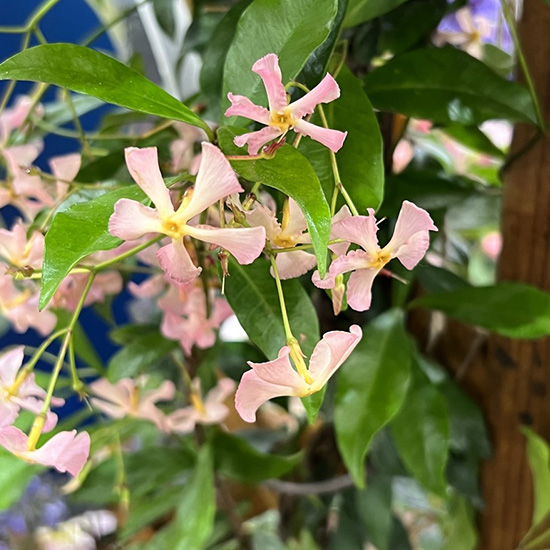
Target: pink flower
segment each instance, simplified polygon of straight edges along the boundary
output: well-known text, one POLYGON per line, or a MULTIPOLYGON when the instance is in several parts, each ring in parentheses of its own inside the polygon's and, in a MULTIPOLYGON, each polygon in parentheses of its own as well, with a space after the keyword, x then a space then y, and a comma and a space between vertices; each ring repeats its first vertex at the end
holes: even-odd
POLYGON ((302 358, 302 365, 296 365, 298 371, 293 369, 289 357, 291 355, 295 363, 300 361, 288 346, 283 347, 280 351, 277 359, 264 363, 249 363, 252 369, 244 374, 238 387, 235 399, 236 409, 245 422, 254 422, 256 417, 256 411, 265 402, 276 397, 287 396, 304 397, 320 391, 336 371, 349 356, 362 337, 362 332, 360 326, 352 325, 349 332, 339 331, 333 331, 324 334, 320 342, 315 346, 309 362, 309 369, 305 367, 302 358))
POLYGON ((13 226, 11 231, 4 229, 0 229, 0 259, 6 260, 11 265, 17 267, 24 267, 29 266, 35 269, 41 268, 42 264, 44 248, 44 237, 42 233, 34 231, 29 239, 27 239, 27 233, 25 228, 20 221, 13 226))
POLYGON ((203 402, 200 381, 198 378, 193 380, 190 399, 192 405, 175 411, 167 416, 167 425, 169 431, 183 434, 192 432, 196 424, 217 424, 222 422, 226 418, 229 413, 229 409, 224 403, 227 399, 235 390, 236 383, 231 378, 223 378, 219 380, 216 386, 207 393, 206 397, 203 402))
POLYGON ((414 156, 414 150, 411 142, 405 139, 401 139, 395 148, 393 154, 393 172, 397 174, 401 173, 410 163, 414 156))
POLYGON ((502 234, 498 231, 493 231, 483 236, 481 240, 481 249, 485 255, 495 262, 498 258, 502 249, 502 234))
MULTIPOLYGON (((7 141, 12 131, 18 128, 22 125, 28 114, 33 103, 33 99, 28 96, 23 95, 18 97, 13 107, 4 110, 4 111, 0 117, 0 145, 7 141)), ((41 115, 42 109, 36 109, 41 115)))
POLYGON ((150 208, 132 200, 122 199, 115 204, 115 212, 110 218, 109 229, 112 234, 125 240, 136 239, 147 233, 161 233, 171 237, 172 242, 158 250, 157 257, 161 266, 171 278, 183 283, 190 281, 200 274, 201 268, 194 265, 184 245, 183 238, 190 237, 225 248, 242 264, 249 264, 261 254, 265 243, 265 232, 263 228, 217 228, 207 225, 190 225, 190 221, 213 204, 233 193, 243 191, 229 163, 220 150, 211 144, 203 143, 201 163, 194 188, 183 200, 179 208, 175 210, 158 166, 158 156, 156 148, 127 148, 125 152, 127 165, 132 176, 136 182, 154 202, 156 209, 150 208))
POLYGON ((56 187, 58 201, 62 200, 66 195, 69 189, 70 185, 76 177, 81 167, 81 155, 77 153, 68 154, 54 157, 49 160, 49 164, 53 175, 57 178, 56 187))
POLYGON ((321 280, 317 271, 313 276, 313 283, 320 288, 334 288, 337 276, 352 271, 347 288, 347 300, 350 306, 357 311, 363 311, 369 309, 371 302, 371 288, 374 279, 391 259, 396 258, 409 270, 413 269, 425 254, 429 246, 429 231, 438 231, 428 213, 410 202, 404 201, 397 220, 393 236, 389 243, 381 250, 376 235, 378 229, 373 209, 368 209, 369 215, 350 217, 339 222, 333 226, 333 233, 338 237, 350 242, 358 244, 363 249, 353 250, 333 261, 326 278, 321 280))
MULTIPOLYGON (((16 380, 24 358, 24 346, 19 346, 0 355, 0 427, 4 427, 13 423, 17 417, 21 407, 36 414, 41 412, 46 394, 44 390, 35 383, 34 373, 28 374, 21 383, 16 380)), ((57 424, 57 415, 48 410, 44 431, 50 431, 57 424)), ((51 405, 58 407, 64 404, 64 399, 52 397, 51 405)))
POLYGON ((76 430, 59 432, 38 449, 29 449, 29 441, 27 435, 14 426, 8 426, 0 429, 0 444, 9 451, 20 458, 28 462, 53 467, 62 473, 68 472, 74 476, 78 476, 88 458, 90 446, 90 436, 86 431, 77 435, 76 430))
POLYGON ((167 380, 162 383, 159 388, 150 390, 142 390, 147 377, 139 377, 137 383, 127 377, 114 384, 103 378, 93 382, 90 386, 93 393, 100 397, 91 399, 91 404, 108 415, 118 419, 128 416, 151 421, 161 430, 165 429, 166 418, 163 412, 154 405, 159 401, 164 401, 173 399, 175 392, 174 384, 167 380))
POLYGON ((159 307, 163 312, 163 318, 161 326, 161 332, 166 338, 179 341, 186 355, 190 355, 194 345, 202 349, 206 349, 215 345, 216 335, 215 330, 233 313, 225 298, 216 297, 212 291, 210 298, 212 306, 211 314, 207 318, 206 299, 202 285, 193 285, 191 289, 187 288, 181 289, 172 284, 167 293, 158 302, 159 307))
POLYGON ((327 74, 319 84, 308 93, 295 102, 288 104, 287 94, 282 81, 282 75, 277 55, 269 54, 254 63, 252 70, 261 77, 265 87, 269 104, 269 109, 255 105, 246 97, 229 93, 228 98, 233 105, 225 111, 225 116, 243 116, 267 126, 261 130, 244 134, 236 137, 234 141, 236 145, 241 147, 248 143, 248 150, 251 155, 255 155, 265 144, 279 136, 283 136, 290 130, 310 137, 336 152, 341 148, 347 133, 336 130, 319 127, 303 119, 307 115, 312 114, 317 104, 330 102, 338 98, 340 94, 338 85, 331 75, 327 74))

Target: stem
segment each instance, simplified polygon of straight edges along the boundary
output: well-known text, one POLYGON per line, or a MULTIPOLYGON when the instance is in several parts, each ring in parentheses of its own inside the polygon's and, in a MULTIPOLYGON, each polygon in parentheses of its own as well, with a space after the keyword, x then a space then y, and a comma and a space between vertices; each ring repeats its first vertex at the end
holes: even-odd
POLYGON ((93 273, 97 273, 104 270, 109 267, 130 257, 154 244, 164 238, 164 235, 159 235, 145 242, 114 258, 107 260, 92 267, 90 269, 93 273))
POLYGON ((70 111, 73 118, 73 123, 78 134, 78 138, 82 145, 83 154, 91 160, 94 158, 89 144, 77 113, 71 96, 69 91, 65 88, 64 93, 70 111))
POLYGON ((501 0, 502 7, 504 16, 509 28, 510 32, 518 58, 518 60, 525 78, 527 86, 533 102, 539 127, 546 133, 546 124, 542 112, 535 87, 531 75, 529 68, 522 49, 520 40, 517 31, 516 22, 513 14, 506 0, 501 0))
POLYGON ((268 157, 263 153, 261 153, 257 155, 226 155, 226 159, 230 161, 249 161, 266 159, 268 157))
POLYGON ((74 344, 74 340, 72 337, 69 342, 69 366, 71 375, 72 385, 72 389, 76 392, 82 397, 82 393, 84 389, 84 386, 78 375, 75 358, 74 344))
POLYGON ((42 4, 30 18, 26 25, 27 31, 33 31, 42 18, 58 3, 61 1, 59 0, 48 0, 42 4))
POLYGON ((282 286, 276 263, 274 254, 270 254, 270 259, 277 288, 281 311, 283 324, 287 341, 294 340, 296 339, 292 333, 287 312, 282 286))
POLYGON ((25 26, 13 27, 0 26, 0 34, 23 34, 27 32, 27 28, 25 26))
MULTIPOLYGON (((1 102, 0 103, 0 115, 1 115, 10 99, 16 85, 17 81, 12 79, 6 89, 1 102)), ((31 33, 27 30, 23 38, 21 50, 22 51, 26 50, 28 46, 30 41, 31 33)))

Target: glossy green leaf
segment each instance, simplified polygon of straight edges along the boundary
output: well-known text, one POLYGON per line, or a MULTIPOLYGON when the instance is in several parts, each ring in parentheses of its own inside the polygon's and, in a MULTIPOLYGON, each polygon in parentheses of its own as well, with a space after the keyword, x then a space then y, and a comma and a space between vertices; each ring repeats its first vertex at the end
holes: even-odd
POLYGON ((533 526, 542 521, 550 512, 550 446, 546 441, 529 428, 524 426, 520 429, 527 439, 527 456, 532 473, 535 498, 534 500, 533 526))
POLYGON ((401 458, 408 469, 421 484, 428 489, 444 497, 447 485, 445 478, 445 470, 449 454, 449 413, 445 399, 436 386, 434 386, 418 366, 413 362, 410 385, 406 397, 400 410, 391 422, 391 431, 401 458))
POLYGON ((242 438, 218 430, 214 437, 212 443, 216 464, 216 471, 242 482, 249 483, 257 483, 267 479, 280 477, 294 469, 300 462, 303 456, 299 453, 289 456, 282 456, 260 452, 242 438))
POLYGON ((448 292, 440 292, 418 298, 411 303, 409 307, 422 307, 439 310, 449 316, 465 323, 475 325, 511 338, 539 338, 550 334, 550 294, 528 285, 517 283, 502 283, 493 286, 464 288, 448 292))
POLYGON ((139 73, 108 56, 94 50, 77 45, 60 43, 42 45, 20 52, 0 64, 0 80, 27 80, 52 84, 74 91, 96 97, 106 102, 115 104, 136 111, 170 119, 178 120, 210 131, 206 123, 185 105, 139 73))
POLYGON ((63 279, 78 262, 92 253, 101 250, 109 250, 115 248, 123 242, 119 239, 112 236, 108 231, 108 221, 113 211, 115 203, 122 198, 144 201, 146 197, 138 186, 130 186, 108 192, 93 200, 75 204, 55 215, 45 238, 45 248, 41 290, 39 306, 41 310, 47 305, 63 279))
POLYGON ((267 105, 266 94, 260 77, 251 71, 252 66, 256 60, 270 53, 278 54, 284 82, 294 79, 300 72, 313 51, 323 43, 328 36, 337 12, 337 0, 254 0, 242 15, 233 41, 229 49, 224 67, 223 110, 229 106, 226 93, 240 94, 249 98, 256 104, 267 105))
POLYGON ((344 22, 344 27, 351 27, 365 22, 380 16, 394 9, 405 2, 407 0, 349 0, 348 8, 344 22))
POLYGON ((412 346, 404 328, 403 312, 396 310, 391 310, 376 318, 365 330, 362 340, 338 373, 335 413, 335 428, 338 447, 354 481, 359 487, 363 487, 365 482, 364 460, 374 435, 392 419, 402 405, 407 390, 412 353, 412 346))
POLYGON ((477 124, 490 119, 506 119, 511 121, 536 123, 535 109, 528 91, 516 83, 502 78, 481 62, 462 51, 451 47, 419 49, 397 56, 381 67, 368 74, 365 80, 367 94, 375 107, 383 111, 397 112, 417 118, 427 119, 444 124, 455 123, 467 125, 477 124))
MULTIPOLYGON (((270 159, 239 161, 230 161, 233 167, 239 175, 252 182, 258 182, 281 191, 295 200, 300 207, 306 219, 310 236, 317 259, 319 272, 323 277, 326 270, 327 247, 330 235, 330 210, 318 178, 309 162, 298 150, 287 144, 277 151, 274 157, 270 159)), ((233 128, 221 127, 218 133, 219 144, 225 154, 246 154, 243 149, 236 147, 233 142, 233 138, 241 132, 233 128)))
POLYGON ((213 530, 216 507, 216 495, 214 481, 212 450, 206 445, 201 448, 197 458, 196 466, 191 479, 182 492, 182 497, 174 519, 169 526, 164 548, 172 550, 203 550, 213 530))
POLYGON ((31 479, 41 471, 37 467, 26 462, 5 450, 0 448, 0 510, 5 510, 18 501, 24 492, 31 479))
MULTIPOLYGON (((226 297, 236 315, 251 341, 261 349, 268 359, 275 359, 286 341, 279 302, 274 278, 270 274, 268 261, 257 261, 248 266, 243 266, 230 259, 229 270, 230 274, 225 283, 226 297)), ((283 290, 291 327, 305 354, 309 356, 320 339, 317 315, 310 299, 297 279, 282 282, 283 290)))

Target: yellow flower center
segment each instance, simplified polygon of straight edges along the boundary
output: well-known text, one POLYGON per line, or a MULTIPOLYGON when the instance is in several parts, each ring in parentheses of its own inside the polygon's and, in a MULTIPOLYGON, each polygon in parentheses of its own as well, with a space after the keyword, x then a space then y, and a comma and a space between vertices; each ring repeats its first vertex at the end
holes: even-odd
POLYGON ((163 233, 172 238, 177 239, 181 238, 184 234, 184 230, 185 224, 182 223, 175 219, 175 216, 171 216, 162 221, 162 227, 163 233))
POLYGON ((370 267, 372 268, 379 269, 383 268, 391 259, 391 254, 382 250, 371 257, 370 267))
POLYGON ((190 396, 190 400, 192 405, 200 414, 204 415, 206 414, 206 410, 203 403, 201 398, 197 393, 193 392, 192 392, 190 396))
POLYGON ((270 125, 278 128, 283 132, 287 131, 294 125, 296 121, 289 110, 285 109, 284 111, 272 112, 270 116, 270 125))

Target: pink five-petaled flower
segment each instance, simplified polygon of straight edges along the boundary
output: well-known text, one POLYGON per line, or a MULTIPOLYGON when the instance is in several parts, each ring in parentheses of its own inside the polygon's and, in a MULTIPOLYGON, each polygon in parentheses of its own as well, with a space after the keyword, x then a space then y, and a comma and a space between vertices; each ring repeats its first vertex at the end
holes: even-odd
MULTIPOLYGON (((46 394, 45 390, 35 383, 34 373, 30 373, 19 382, 17 376, 24 358, 24 349, 22 345, 0 354, 0 428, 11 425, 18 416, 21 407, 37 414, 41 412, 46 394)), ((57 424, 57 415, 48 410, 44 431, 50 431, 57 424)), ((64 399, 52 397, 51 404, 55 406, 63 406, 64 399)))
POLYGON ((191 396, 190 394, 191 405, 182 409, 177 410, 167 416, 167 422, 168 430, 173 432, 185 434, 192 432, 196 424, 217 424, 223 421, 229 413, 229 409, 224 402, 235 390, 236 383, 231 378, 223 378, 218 381, 217 385, 208 392, 203 401, 202 396, 200 380, 197 378, 192 381, 191 396))
POLYGON ((172 238, 172 242, 158 250, 157 257, 161 266, 168 276, 182 283, 188 282, 200 274, 201 268, 194 265, 184 245, 183 239, 187 236, 225 248, 242 264, 248 264, 254 261, 261 253, 265 244, 265 230, 261 228, 217 228, 206 225, 189 225, 190 220, 230 194, 243 191, 229 163, 220 150, 211 144, 203 143, 201 161, 193 190, 185 196, 179 208, 175 210, 158 166, 158 154, 156 148, 126 148, 125 153, 126 161, 129 171, 136 182, 152 200, 156 209, 147 207, 137 201, 122 199, 116 203, 114 213, 109 220, 109 230, 111 234, 125 240, 136 239, 147 233, 162 233, 172 238))
POLYGON ((235 398, 236 409, 245 422, 254 422, 256 417, 256 411, 265 402, 275 397, 286 396, 304 397, 320 391, 330 378, 348 357, 361 339, 362 335, 361 327, 352 324, 350 332, 340 331, 333 331, 324 334, 320 342, 315 346, 309 362, 309 369, 304 368, 302 375, 293 368, 290 361, 291 349, 287 345, 281 349, 277 359, 264 363, 248 363, 253 368, 242 376, 235 398))
POLYGON ((175 387, 173 383, 167 380, 162 383, 159 388, 143 391, 142 387, 146 381, 146 377, 141 377, 135 382, 127 377, 114 384, 103 378, 93 382, 90 386, 93 393, 100 398, 91 398, 92 405, 108 415, 118 419, 128 416, 151 421, 161 430, 165 430, 166 418, 163 412, 155 406, 155 402, 171 400, 175 394, 175 387))
POLYGON ((334 288, 337 275, 352 272, 347 285, 347 301, 351 308, 357 311, 364 311, 370 308, 371 300, 371 288, 375 277, 391 259, 396 258, 409 270, 413 269, 425 254, 429 246, 429 231, 438 231, 427 212, 408 201, 404 201, 397 220, 393 236, 385 248, 380 248, 376 234, 378 230, 373 208, 368 210, 369 216, 355 216, 344 219, 333 226, 332 231, 336 237, 360 245, 362 249, 350 251, 345 255, 340 256, 332 262, 327 277, 321 280, 317 271, 313 276, 313 283, 320 288, 334 288))
POLYGON ((23 432, 14 426, 8 426, 0 429, 0 445, 18 457, 28 462, 54 467, 62 473, 67 472, 76 477, 82 469, 88 458, 90 445, 90 436, 86 431, 77 435, 76 430, 59 432, 38 449, 29 449, 29 437, 23 432))
POLYGON ((229 93, 228 98, 233 105, 225 111, 225 116, 242 116, 263 124, 268 125, 261 130, 237 136, 234 140, 235 144, 240 147, 248 143, 248 150, 251 155, 256 155, 262 146, 279 136, 284 135, 290 130, 310 137, 336 152, 341 148, 347 133, 336 130, 319 127, 303 119, 307 115, 312 113, 318 104, 331 102, 340 96, 339 86, 331 75, 327 74, 319 84, 308 93, 295 102, 288 104, 286 91, 282 81, 282 75, 277 55, 269 54, 254 63, 252 70, 262 78, 266 91, 269 105, 269 109, 253 104, 251 100, 244 96, 229 93))

